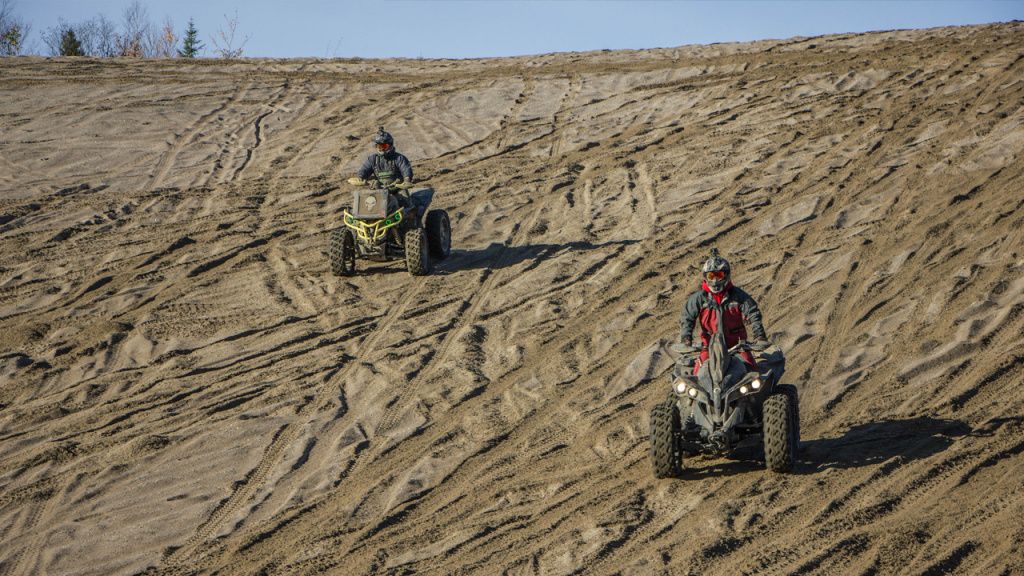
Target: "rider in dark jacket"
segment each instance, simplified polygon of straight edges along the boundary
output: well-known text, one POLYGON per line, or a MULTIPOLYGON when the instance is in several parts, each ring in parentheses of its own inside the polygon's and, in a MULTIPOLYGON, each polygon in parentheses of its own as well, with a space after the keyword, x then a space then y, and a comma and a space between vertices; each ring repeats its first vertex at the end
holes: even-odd
MULTIPOLYGON (((741 340, 747 340, 747 333, 744 321, 749 322, 754 340, 767 346, 767 338, 758 305, 750 295, 732 284, 730 264, 714 250, 702 267, 702 287, 689 296, 682 312, 680 342, 692 347, 694 325, 699 321, 702 349, 694 368, 694 375, 708 356, 708 346, 712 336, 719 328, 718 318, 720 314, 727 348, 734 346, 741 340)), ((740 355, 750 366, 756 369, 756 363, 749 352, 745 351, 740 355)))
POLYGON ((368 181, 372 175, 382 186, 389 188, 395 184, 402 182, 411 183, 413 176, 411 164, 405 156, 395 150, 393 137, 381 127, 373 139, 377 151, 369 156, 357 172, 358 178, 368 181))

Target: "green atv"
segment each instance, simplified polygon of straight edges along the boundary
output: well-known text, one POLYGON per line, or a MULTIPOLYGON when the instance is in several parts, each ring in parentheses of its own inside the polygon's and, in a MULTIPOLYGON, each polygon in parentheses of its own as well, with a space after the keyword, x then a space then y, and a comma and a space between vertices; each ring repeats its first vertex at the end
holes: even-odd
POLYGON ((446 211, 438 209, 427 211, 435 192, 430 186, 409 192, 412 184, 368 182, 358 178, 349 178, 349 184, 364 187, 354 191, 352 209, 343 211, 343 226, 332 231, 329 251, 332 274, 339 276, 355 275, 357 258, 380 262, 404 260, 410 274, 423 275, 430 273, 432 261, 441 261, 451 253, 451 229, 449 216, 446 211))

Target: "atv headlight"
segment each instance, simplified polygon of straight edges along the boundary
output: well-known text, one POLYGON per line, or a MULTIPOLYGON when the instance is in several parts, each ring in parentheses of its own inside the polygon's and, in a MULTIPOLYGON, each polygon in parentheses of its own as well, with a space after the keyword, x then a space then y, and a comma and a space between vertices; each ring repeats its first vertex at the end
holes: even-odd
POLYGON ((685 381, 679 381, 675 386, 676 391, 680 394, 682 394, 686 392, 687 387, 685 381))
POLYGON ((762 384, 760 380, 758 379, 754 379, 751 384, 751 388, 756 391, 760 389, 762 384))
POLYGON ((739 388, 741 394, 747 394, 749 390, 749 388, 745 385, 744 385, 739 388))
POLYGON ((691 387, 688 391, 688 395, 692 398, 694 398, 697 396, 697 392, 696 388, 691 387))

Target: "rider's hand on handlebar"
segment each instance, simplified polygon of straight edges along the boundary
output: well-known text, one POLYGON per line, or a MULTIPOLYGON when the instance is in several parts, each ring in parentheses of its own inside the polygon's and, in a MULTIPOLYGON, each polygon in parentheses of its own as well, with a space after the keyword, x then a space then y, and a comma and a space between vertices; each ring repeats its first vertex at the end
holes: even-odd
POLYGON ((755 351, 761 351, 765 350, 773 344, 768 340, 759 340, 754 342, 750 343, 750 347, 755 351))
POLYGON ((351 177, 346 181, 351 185, 359 186, 363 186, 368 183, 363 179, 358 177, 351 177))

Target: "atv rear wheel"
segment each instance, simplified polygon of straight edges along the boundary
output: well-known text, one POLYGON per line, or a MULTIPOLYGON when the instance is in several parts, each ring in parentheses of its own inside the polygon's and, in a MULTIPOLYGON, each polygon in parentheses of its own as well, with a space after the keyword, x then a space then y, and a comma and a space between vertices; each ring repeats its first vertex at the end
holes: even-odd
POLYGON ((794 437, 794 457, 798 456, 801 436, 799 401, 797 388, 791 384, 779 384, 775 388, 790 397, 791 414, 793 421, 794 437))
POLYGON ((763 403, 763 437, 766 467, 775 472, 791 472, 795 462, 798 440, 794 417, 795 411, 791 396, 784 391, 771 394, 763 403))
POLYGON ((430 257, 428 243, 425 237, 423 228, 412 228, 405 233, 404 242, 405 256, 407 268, 410 274, 415 275, 427 275, 430 271, 430 257))
POLYGON ((332 273, 337 276, 351 276, 355 274, 356 258, 356 250, 355 239, 350 230, 344 228, 340 228, 332 231, 330 246, 330 260, 332 273))
POLYGON ((679 447, 680 421, 679 412, 675 402, 670 400, 657 405, 651 410, 650 421, 651 431, 650 438, 651 456, 655 477, 659 478, 674 477, 680 476, 682 472, 682 465, 679 447))
POLYGON ((445 210, 432 210, 427 213, 426 218, 425 227, 430 250, 430 256, 437 260, 442 260, 450 254, 451 242, 451 229, 449 216, 445 210))

